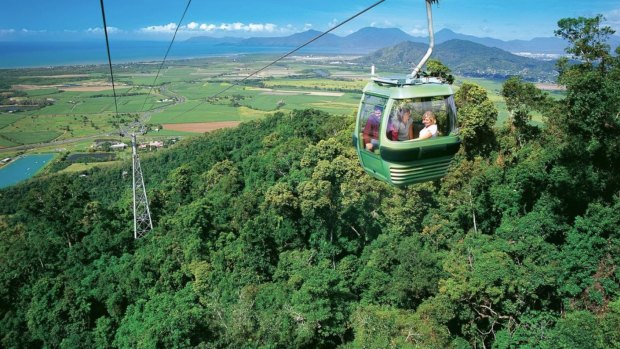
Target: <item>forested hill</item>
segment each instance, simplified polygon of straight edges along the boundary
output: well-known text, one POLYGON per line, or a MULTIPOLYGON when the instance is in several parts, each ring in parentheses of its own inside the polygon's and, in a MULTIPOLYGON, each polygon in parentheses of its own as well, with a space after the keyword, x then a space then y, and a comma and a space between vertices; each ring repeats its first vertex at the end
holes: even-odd
POLYGON ((566 99, 557 101, 516 77, 505 82, 502 91, 512 118, 495 129, 497 111, 482 87, 465 83, 456 94, 463 144, 446 178, 397 190, 362 173, 351 145, 353 118, 309 110, 276 115, 187 141, 155 156, 144 156, 142 163, 156 229, 143 239, 133 241, 130 180, 122 177, 123 167, 94 171, 87 177, 56 175, 0 191, 0 346, 7 348, 478 348, 612 348, 620 346, 620 186, 620 119, 620 61, 616 56, 590 58, 575 66, 562 66, 561 82, 567 86, 566 99), (540 128, 529 122, 535 110, 547 120, 540 128))
MULTIPOLYGON (((557 74, 554 61, 544 61, 518 56, 498 48, 490 47, 464 40, 453 39, 436 45, 432 56, 450 67, 453 72, 459 75, 497 79, 504 79, 510 76, 520 76, 529 81, 555 81, 557 74)), ((358 62, 368 65, 375 64, 381 71, 392 70, 403 72, 409 72, 426 53, 429 45, 407 41, 391 47, 381 49, 359 59, 358 62)))

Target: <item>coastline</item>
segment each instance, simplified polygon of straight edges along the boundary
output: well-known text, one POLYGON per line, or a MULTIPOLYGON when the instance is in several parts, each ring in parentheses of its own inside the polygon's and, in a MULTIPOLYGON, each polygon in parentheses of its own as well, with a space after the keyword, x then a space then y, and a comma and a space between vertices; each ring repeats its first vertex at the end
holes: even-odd
MULTIPOLYGON (((53 67, 93 65, 108 64, 107 54, 104 42, 0 42, 0 69, 52 68, 53 67)), ((174 44, 166 61, 221 57, 226 57, 251 54, 280 54, 290 51, 292 47, 276 46, 210 45, 197 42, 180 42, 174 44)), ((110 51, 113 64, 150 63, 160 63, 164 57, 169 43, 158 41, 119 41, 111 44, 110 51)), ((316 54, 323 53, 328 54, 342 53, 336 49, 332 52, 328 49, 322 48, 304 48, 298 52, 316 54)))

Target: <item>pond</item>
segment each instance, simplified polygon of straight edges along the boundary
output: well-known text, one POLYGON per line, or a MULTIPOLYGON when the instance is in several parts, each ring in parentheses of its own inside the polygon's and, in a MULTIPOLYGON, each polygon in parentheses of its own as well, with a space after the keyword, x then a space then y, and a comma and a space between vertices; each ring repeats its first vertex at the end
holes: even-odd
POLYGON ((54 156, 54 154, 33 154, 31 155, 24 155, 15 159, 8 164, 0 168, 0 188, 7 187, 16 184, 33 176, 46 165, 47 165, 54 156))

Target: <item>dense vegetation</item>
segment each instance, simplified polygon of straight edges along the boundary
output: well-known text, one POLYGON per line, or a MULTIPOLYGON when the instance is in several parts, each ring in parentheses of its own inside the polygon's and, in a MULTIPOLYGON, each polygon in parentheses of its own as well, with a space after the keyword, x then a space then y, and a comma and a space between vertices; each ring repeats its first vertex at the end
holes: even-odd
MULTIPOLYGON (((561 82, 567 86, 566 98, 557 102, 519 78, 509 79, 501 89, 512 117, 501 128, 494 128, 497 112, 481 87, 465 83, 457 93, 463 145, 448 176, 441 180, 397 190, 362 173, 350 144, 352 120, 313 110, 284 113, 204 136, 142 160, 157 229, 141 240, 132 240, 130 179, 121 176, 128 167, 94 171, 87 177, 58 175, 0 191, 0 346, 10 348, 62 347, 217 348, 533 348, 620 348, 620 177, 616 176, 620 163, 620 59, 601 49, 603 57, 585 57, 580 65, 561 65, 561 82), (535 110, 548 120, 542 128, 528 121, 535 110)), ((579 20, 561 26, 560 33, 571 33, 585 22, 579 20)), ((585 52, 592 53, 593 41, 585 37, 585 52)))

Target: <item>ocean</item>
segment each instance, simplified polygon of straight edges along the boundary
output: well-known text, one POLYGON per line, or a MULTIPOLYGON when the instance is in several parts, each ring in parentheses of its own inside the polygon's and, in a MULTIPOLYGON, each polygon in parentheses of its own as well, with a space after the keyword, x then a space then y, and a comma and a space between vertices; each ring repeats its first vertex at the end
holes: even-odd
MULTIPOLYGON (((90 64, 108 64, 105 42, 0 42, 0 68, 24 68, 90 64)), ((216 45, 197 42, 175 42, 166 60, 200 58, 212 56, 259 53, 283 54, 291 51, 295 47, 259 47, 228 45, 216 45)), ((157 41, 118 41, 110 43, 110 51, 113 64, 133 62, 156 61, 162 61, 168 48, 169 42, 157 41)), ((304 54, 317 53, 335 53, 324 47, 318 48, 307 47, 295 53, 304 54)))

